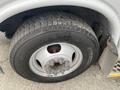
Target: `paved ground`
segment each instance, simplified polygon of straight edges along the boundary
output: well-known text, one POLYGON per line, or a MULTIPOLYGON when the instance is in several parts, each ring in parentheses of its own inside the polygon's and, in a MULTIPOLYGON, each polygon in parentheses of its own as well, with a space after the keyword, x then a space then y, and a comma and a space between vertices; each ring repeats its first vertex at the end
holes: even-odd
POLYGON ((97 65, 95 66, 91 66, 91 68, 89 69, 81 75, 75 78, 64 82, 53 84, 49 84, 37 83, 30 81, 24 79, 15 73, 10 66, 9 61, 8 51, 9 49, 9 43, 10 41, 5 38, 3 34, 0 33, 0 65, 3 69, 4 73, 0 71, 0 90, 120 90, 120 79, 109 79, 105 77, 104 77, 102 73, 97 65))

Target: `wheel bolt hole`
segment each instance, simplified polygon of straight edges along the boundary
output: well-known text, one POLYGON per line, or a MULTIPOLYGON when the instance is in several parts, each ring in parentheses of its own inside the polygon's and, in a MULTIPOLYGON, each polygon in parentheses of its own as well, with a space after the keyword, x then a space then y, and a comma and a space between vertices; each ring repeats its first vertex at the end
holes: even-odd
POLYGON ((39 60, 36 60, 37 64, 41 67, 42 67, 41 62, 40 64, 39 60))
POLYGON ((75 57, 75 51, 72 56, 72 61, 74 61, 75 57))
POLYGON ((51 54, 60 52, 61 48, 62 47, 58 44, 53 45, 49 46, 48 45, 47 49, 50 54, 51 52, 51 54))

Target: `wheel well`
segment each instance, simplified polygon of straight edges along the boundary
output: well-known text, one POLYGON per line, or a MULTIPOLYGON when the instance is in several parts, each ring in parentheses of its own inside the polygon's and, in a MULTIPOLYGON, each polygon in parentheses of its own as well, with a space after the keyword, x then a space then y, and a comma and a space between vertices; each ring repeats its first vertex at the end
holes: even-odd
POLYGON ((100 47, 104 47, 106 43, 105 43, 108 37, 109 37, 109 33, 108 31, 109 27, 109 23, 106 17, 100 13, 96 11, 86 8, 82 7, 70 6, 50 6, 48 7, 44 7, 30 10, 20 13, 9 18, 0 24, 0 30, 6 33, 6 37, 9 38, 11 38, 13 36, 17 29, 25 20, 30 18, 31 17, 35 16, 37 14, 48 12, 64 12, 71 13, 78 16, 87 22, 93 29, 97 36, 99 41, 102 46, 100 47))

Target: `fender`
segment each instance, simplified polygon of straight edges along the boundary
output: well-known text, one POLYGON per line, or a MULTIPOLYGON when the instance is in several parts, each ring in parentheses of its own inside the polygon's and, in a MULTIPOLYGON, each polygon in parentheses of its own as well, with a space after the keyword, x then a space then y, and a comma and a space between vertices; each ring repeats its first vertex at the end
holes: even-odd
POLYGON ((108 19, 110 26, 110 33, 112 37, 113 41, 118 49, 118 43, 120 36, 119 27, 120 29, 120 20, 118 14, 108 3, 103 1, 104 0, 61 0, 63 1, 59 0, 13 0, 13 1, 6 3, 8 4, 3 4, 0 8, 0 23, 1 23, 5 20, 13 16, 14 15, 15 15, 24 11, 25 11, 37 8, 44 7, 52 6, 63 5, 68 5, 88 8, 96 11, 102 14, 108 19))

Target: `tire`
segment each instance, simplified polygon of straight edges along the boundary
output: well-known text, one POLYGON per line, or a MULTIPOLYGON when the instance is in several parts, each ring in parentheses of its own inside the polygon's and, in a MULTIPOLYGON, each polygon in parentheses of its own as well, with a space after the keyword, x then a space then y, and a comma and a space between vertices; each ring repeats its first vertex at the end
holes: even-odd
POLYGON ((96 61, 99 54, 99 44, 96 36, 91 27, 85 22, 78 17, 70 14, 59 12, 53 12, 49 13, 46 13, 41 15, 35 16, 26 21, 20 26, 15 34, 12 39, 10 49, 10 59, 11 65, 16 72, 23 77, 30 80, 37 82, 51 83, 58 82, 70 79, 80 74, 86 70, 88 68, 96 61), (72 44, 76 46, 80 49, 81 49, 83 55, 83 59, 82 62, 78 68, 72 72, 66 75, 58 77, 46 77, 35 74, 30 68, 29 65, 29 60, 32 54, 39 48, 45 45, 52 43, 56 43, 57 42, 63 42, 72 44))

